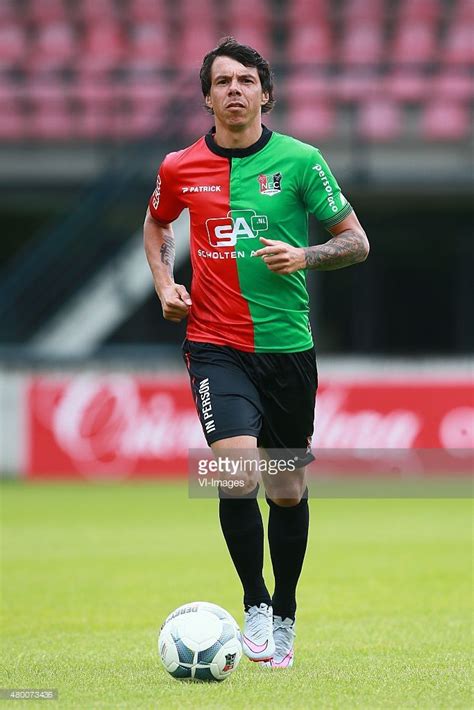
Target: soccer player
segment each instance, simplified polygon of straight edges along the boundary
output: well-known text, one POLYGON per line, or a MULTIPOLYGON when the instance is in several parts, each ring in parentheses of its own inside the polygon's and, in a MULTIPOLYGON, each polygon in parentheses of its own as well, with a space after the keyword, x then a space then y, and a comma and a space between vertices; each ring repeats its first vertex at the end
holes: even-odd
POLYGON ((156 188, 150 199, 144 227, 145 248, 165 319, 175 322, 188 318, 183 352, 204 434, 216 457, 228 452, 268 457, 276 450, 289 467, 280 474, 262 473, 269 510, 268 538, 275 581, 274 593, 271 597, 262 575, 264 534, 258 499, 258 471, 251 467, 240 473, 244 488, 220 490, 219 515, 223 534, 244 591, 245 621, 243 644, 245 655, 270 667, 285 668, 292 666, 296 603, 296 589, 306 550, 309 520, 305 469, 314 458, 311 452, 317 375, 305 278, 308 270, 335 270, 366 260, 370 248, 364 231, 318 149, 261 125, 261 114, 270 111, 274 103, 273 80, 268 62, 255 50, 228 37, 205 56, 199 76, 206 107, 213 114, 215 127, 191 146, 166 156, 159 170, 156 188), (186 207, 190 213, 190 249, 193 272, 191 292, 173 279, 174 238, 171 224, 186 207), (307 212, 313 213, 331 236, 325 244, 308 247, 307 212))

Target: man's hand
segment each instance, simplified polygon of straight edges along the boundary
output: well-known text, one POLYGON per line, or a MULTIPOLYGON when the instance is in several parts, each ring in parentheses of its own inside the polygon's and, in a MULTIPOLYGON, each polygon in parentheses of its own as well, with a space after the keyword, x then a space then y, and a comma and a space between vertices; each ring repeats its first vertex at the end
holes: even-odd
POLYGON ((184 285, 172 284, 161 288, 157 293, 160 299, 162 305, 163 315, 165 319, 175 323, 178 323, 186 317, 192 304, 190 296, 184 285))
POLYGON ((271 240, 260 236, 260 241, 267 246, 255 252, 255 256, 261 257, 267 266, 272 272, 284 275, 306 268, 306 260, 303 248, 294 247, 288 243, 277 240, 271 240))

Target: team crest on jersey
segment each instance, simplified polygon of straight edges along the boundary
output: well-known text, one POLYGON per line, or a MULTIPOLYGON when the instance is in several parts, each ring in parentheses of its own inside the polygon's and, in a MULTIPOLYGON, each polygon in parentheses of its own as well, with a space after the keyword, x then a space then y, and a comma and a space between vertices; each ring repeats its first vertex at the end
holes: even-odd
POLYGON ((281 185, 282 175, 280 171, 278 173, 271 175, 260 174, 258 177, 258 181, 260 186, 260 193, 267 195, 272 196, 281 192, 281 185))

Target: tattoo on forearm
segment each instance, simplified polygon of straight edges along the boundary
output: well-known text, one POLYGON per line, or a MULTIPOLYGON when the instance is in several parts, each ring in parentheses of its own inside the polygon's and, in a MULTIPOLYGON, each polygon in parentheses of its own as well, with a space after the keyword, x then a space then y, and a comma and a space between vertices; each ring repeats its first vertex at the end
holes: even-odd
POLYGON ((174 237, 168 236, 164 236, 164 242, 160 248, 160 254, 162 263, 166 265, 172 276, 174 263, 175 253, 175 248, 174 237))
POLYGON ((317 270, 334 270, 346 267, 365 260, 368 254, 368 243, 366 238, 363 234, 351 230, 347 230, 334 237, 324 244, 305 248, 306 268, 317 270))

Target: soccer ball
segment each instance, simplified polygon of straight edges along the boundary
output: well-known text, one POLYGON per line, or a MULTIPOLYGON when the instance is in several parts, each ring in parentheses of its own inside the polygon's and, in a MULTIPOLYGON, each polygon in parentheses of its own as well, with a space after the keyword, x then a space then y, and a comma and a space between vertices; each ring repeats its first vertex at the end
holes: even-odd
POLYGON ((221 681, 228 677, 236 668, 242 656, 241 633, 236 621, 225 609, 208 602, 192 602, 179 607, 168 616, 161 628, 158 640, 158 650, 164 666, 171 676, 178 679, 190 679, 210 681, 221 681))

